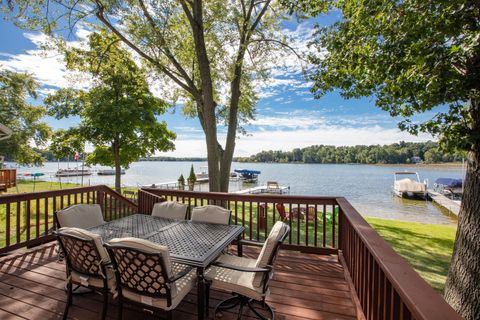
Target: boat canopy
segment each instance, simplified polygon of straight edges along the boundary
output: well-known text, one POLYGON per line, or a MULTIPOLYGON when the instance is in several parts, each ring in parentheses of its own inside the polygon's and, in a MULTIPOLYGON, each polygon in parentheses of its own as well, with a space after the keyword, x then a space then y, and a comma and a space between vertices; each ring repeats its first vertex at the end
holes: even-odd
POLYGON ((435 184, 444 186, 445 187, 456 188, 460 188, 462 187, 463 181, 462 179, 448 178, 438 178, 435 182, 435 184))
POLYGON ((257 175, 261 173, 261 172, 257 170, 243 169, 235 169, 234 172, 239 173, 243 175, 257 175))

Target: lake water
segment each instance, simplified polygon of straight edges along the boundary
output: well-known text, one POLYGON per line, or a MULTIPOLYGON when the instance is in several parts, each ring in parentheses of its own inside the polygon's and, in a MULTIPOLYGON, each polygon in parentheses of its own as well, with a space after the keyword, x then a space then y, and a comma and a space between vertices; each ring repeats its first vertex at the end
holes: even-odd
MULTIPOLYGON (((276 181, 281 185, 290 186, 290 195, 345 196, 362 215, 366 216, 441 224, 456 224, 456 218, 430 202, 422 200, 408 200, 395 197, 392 192, 393 178, 393 172, 406 170, 418 172, 422 181, 428 179, 430 189, 435 180, 440 177, 463 178, 462 167, 446 167, 404 166, 345 165, 323 164, 283 164, 261 163, 232 163, 232 170, 244 168, 260 170, 259 181, 260 185, 268 181, 276 181)), ((122 185, 129 186, 134 186, 165 182, 175 182, 181 173, 187 178, 192 162, 135 162, 130 167, 122 177, 122 185)), ((44 181, 60 181, 53 176, 58 168, 66 168, 68 163, 46 163, 44 167, 38 168, 31 167, 18 169, 18 172, 45 172, 44 181)), ((83 176, 83 185, 100 184, 114 185, 114 176, 83 176)), ((229 191, 234 191, 253 186, 243 186, 241 182, 231 182, 229 191)), ((60 179, 64 182, 82 183, 82 177, 72 177, 60 179)), ((193 162, 195 171, 200 172, 202 166, 206 166, 206 162, 193 162)), ((200 190, 208 191, 208 184, 200 185, 200 190)), ((92 169, 104 168, 96 166, 92 169)), ((77 166, 71 163, 70 167, 77 166)))

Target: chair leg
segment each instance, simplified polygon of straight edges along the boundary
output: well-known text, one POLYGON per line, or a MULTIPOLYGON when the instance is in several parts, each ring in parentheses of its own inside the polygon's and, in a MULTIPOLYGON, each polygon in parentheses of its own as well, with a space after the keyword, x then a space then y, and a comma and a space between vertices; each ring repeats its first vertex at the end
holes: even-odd
POLYGON ((118 320, 122 320, 123 306, 123 301, 122 297, 119 296, 118 299, 118 313, 117 311, 118 315, 118 320))
POLYGON ((108 303, 108 288, 106 284, 105 283, 103 290, 102 289, 103 299, 103 303, 102 316, 102 320, 105 320, 106 318, 108 303))
POLYGON ((173 312, 174 311, 170 310, 168 312, 167 310, 166 319, 169 320, 173 320, 173 312))
POLYGON ((209 309, 210 293, 211 281, 206 281, 206 298, 205 309, 206 316, 208 319, 209 313, 209 309))
POLYGON ((68 316, 68 312, 70 305, 71 307, 72 301, 72 283, 70 279, 67 284, 67 299, 66 306, 64 312, 63 319, 66 320, 68 316))
POLYGON ((262 320, 273 320, 275 319, 275 315, 273 311, 269 305, 263 300, 262 302, 258 302, 264 307, 264 308, 268 308, 267 309, 270 314, 270 317, 265 317, 256 310, 252 303, 254 303, 259 301, 257 301, 252 299, 251 300, 247 300, 247 305, 252 312, 258 317, 262 320))

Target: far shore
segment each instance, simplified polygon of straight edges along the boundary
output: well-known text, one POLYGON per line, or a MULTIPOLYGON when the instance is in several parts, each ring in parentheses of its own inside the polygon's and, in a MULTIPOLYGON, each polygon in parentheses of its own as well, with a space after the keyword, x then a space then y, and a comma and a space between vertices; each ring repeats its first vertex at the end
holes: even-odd
POLYGON ((464 165, 460 162, 452 162, 448 163, 430 163, 408 164, 370 164, 374 166, 389 167, 415 167, 422 168, 439 169, 437 170, 444 169, 456 169, 460 170, 463 169, 464 165))

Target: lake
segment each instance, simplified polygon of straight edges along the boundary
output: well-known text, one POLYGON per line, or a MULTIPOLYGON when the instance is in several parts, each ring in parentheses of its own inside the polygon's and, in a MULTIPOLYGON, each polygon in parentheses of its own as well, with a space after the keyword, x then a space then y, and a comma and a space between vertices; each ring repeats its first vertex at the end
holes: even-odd
MULTIPOLYGON (((259 184, 263 184, 267 181, 276 181, 281 185, 290 186, 290 194, 297 195, 345 196, 362 215, 366 216, 441 224, 456 224, 456 218, 430 202, 422 200, 410 200, 397 198, 392 194, 393 173, 397 171, 417 171, 422 181, 428 179, 430 189, 435 180, 440 177, 463 178, 462 166, 382 166, 354 164, 350 165, 320 164, 287 164, 265 163, 232 163, 232 170, 244 168, 260 170, 259 184)), ((187 178, 190 170, 191 162, 135 162, 130 167, 122 177, 122 185, 129 186, 134 186, 165 182, 176 181, 181 173, 187 178)), ((58 168, 67 168, 67 163, 47 163, 42 168, 29 167, 22 167, 17 172, 45 172, 46 176, 41 180, 52 181, 60 181, 53 176, 58 168)), ((83 185, 100 184, 114 185, 114 176, 83 176, 83 185)), ((234 191, 253 186, 243 186, 241 182, 231 182, 229 191, 234 191)), ((63 182, 82 183, 82 177, 61 178, 63 182)), ((200 172, 207 162, 193 162, 195 171, 200 172)), ((208 184, 200 185, 200 190, 208 191, 208 184)), ((105 167, 96 166, 92 169, 99 169, 105 167)), ((78 164, 70 163, 70 167, 74 167, 78 164)))

